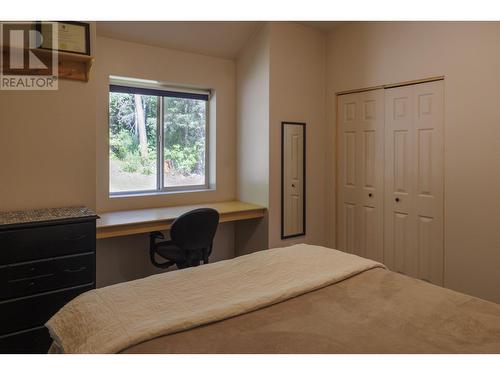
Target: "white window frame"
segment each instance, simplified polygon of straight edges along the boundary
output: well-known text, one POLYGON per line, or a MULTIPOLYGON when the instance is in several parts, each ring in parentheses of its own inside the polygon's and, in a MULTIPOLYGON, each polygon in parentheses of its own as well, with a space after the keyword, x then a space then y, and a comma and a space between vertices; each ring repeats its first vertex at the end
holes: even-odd
MULTIPOLYGON (((110 176, 108 172, 108 191, 110 197, 114 197, 138 195, 147 195, 161 193, 184 192, 206 190, 210 189, 210 162, 209 158, 210 136, 210 104, 211 90, 207 89, 194 89, 179 87, 162 85, 156 81, 150 81, 130 78, 110 77, 110 82, 108 94, 108 103, 111 92, 118 92, 112 89, 113 86, 119 86, 130 89, 140 89, 151 90, 152 94, 140 94, 145 95, 156 96, 158 101, 157 108, 158 113, 157 118, 157 148, 156 189, 140 190, 132 190, 115 192, 111 192, 109 185, 110 176), (163 109, 165 97, 176 97, 172 95, 154 95, 155 90, 159 94, 160 91, 183 94, 206 95, 207 99, 205 102, 205 184, 174 186, 164 187, 164 113, 163 109)), ((109 137, 108 140, 108 164, 110 159, 109 148, 109 137)), ((109 133, 109 109, 108 107, 108 135, 109 133)))

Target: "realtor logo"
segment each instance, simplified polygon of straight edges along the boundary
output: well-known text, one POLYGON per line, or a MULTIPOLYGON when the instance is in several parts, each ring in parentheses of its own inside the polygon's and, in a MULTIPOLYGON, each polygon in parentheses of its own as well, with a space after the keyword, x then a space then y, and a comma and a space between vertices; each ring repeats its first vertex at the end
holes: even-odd
MULTIPOLYGON (((42 44, 43 38, 41 33, 35 29, 34 23, 30 22, 0 22, 0 45, 1 49, 0 64, 0 90, 57 90, 58 86, 58 81, 57 77, 58 69, 58 56, 56 51, 39 49, 42 44)), ((50 32, 46 34, 53 39, 51 45, 57 45, 57 27, 54 23, 44 22, 44 27, 50 28, 50 32)))

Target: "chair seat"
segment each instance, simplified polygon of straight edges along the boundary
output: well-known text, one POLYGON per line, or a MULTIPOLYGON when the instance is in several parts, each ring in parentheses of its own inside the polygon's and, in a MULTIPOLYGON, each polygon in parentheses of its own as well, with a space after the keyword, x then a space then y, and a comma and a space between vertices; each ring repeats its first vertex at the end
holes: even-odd
POLYGON ((186 259, 186 252, 181 249, 170 241, 164 241, 166 242, 161 242, 157 244, 156 252, 161 256, 166 259, 170 260, 176 263, 184 262, 186 259))

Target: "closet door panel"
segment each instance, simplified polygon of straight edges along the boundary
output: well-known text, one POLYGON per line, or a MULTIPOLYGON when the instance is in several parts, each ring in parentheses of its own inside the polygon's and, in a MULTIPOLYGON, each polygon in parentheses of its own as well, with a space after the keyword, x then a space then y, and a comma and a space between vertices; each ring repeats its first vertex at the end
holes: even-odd
POLYGON ((383 232, 384 172, 384 110, 384 95, 383 90, 376 90, 359 93, 360 111, 359 131, 360 147, 359 163, 361 186, 360 185, 361 234, 360 255, 372 259, 383 262, 383 232))
POLYGON ((410 275, 416 276, 415 241, 413 228, 415 219, 413 213, 414 204, 413 197, 414 190, 413 185, 414 142, 413 121, 413 98, 411 85, 387 90, 385 94, 385 109, 386 113, 385 130, 386 141, 385 154, 385 227, 384 260, 386 265, 392 270, 410 275))
POLYGON ((383 262, 383 165, 384 119, 383 90, 344 95, 339 98, 338 106, 339 112, 339 127, 338 174, 339 178, 338 189, 338 228, 339 238, 338 245, 339 249, 383 262))
POLYGON ((338 162, 337 166, 338 186, 337 192, 338 248, 365 257, 384 262, 390 269, 440 285, 443 284, 444 245, 443 152, 443 81, 426 83, 343 95, 338 97, 338 162))
POLYGON ((343 178, 344 182, 343 186, 345 190, 344 192, 346 196, 348 201, 354 202, 357 200, 358 188, 358 179, 357 175, 358 169, 357 162, 358 146, 357 135, 356 131, 349 130, 344 132, 343 136, 344 142, 343 146, 344 152, 344 169, 343 178))
POLYGON ((416 135, 416 179, 415 208, 417 219, 417 241, 419 262, 418 277, 439 285, 443 285, 444 249, 444 227, 443 218, 444 214, 443 181, 443 126, 444 122, 443 107, 443 81, 438 81, 414 86, 414 127, 416 135))
POLYGON ((378 231, 383 229, 380 226, 380 222, 378 218, 379 209, 368 205, 363 205, 361 208, 361 219, 362 231, 360 251, 359 255, 366 258, 382 261, 382 255, 380 251, 382 248, 378 246, 378 241, 383 237, 378 235, 378 231))
POLYGON ((443 283, 443 122, 443 90, 442 81, 434 82, 390 89, 386 89, 386 127, 385 170, 386 185, 385 206, 385 235, 384 252, 386 265, 393 270, 440 285, 443 283))
POLYGON ((338 240, 337 247, 341 250, 351 253, 358 254, 360 241, 359 240, 360 227, 359 210, 359 163, 358 159, 359 151, 358 129, 359 115, 359 100, 355 94, 340 96, 338 102, 338 122, 339 126, 338 139, 338 159, 337 172, 339 176, 337 202, 338 240))
POLYGON ((414 253, 411 247, 411 241, 409 241, 408 237, 411 233, 410 226, 411 228, 410 217, 409 213, 393 212, 393 217, 391 223, 392 227, 390 232, 393 237, 388 238, 392 244, 391 254, 393 257, 393 264, 391 267, 392 270, 403 273, 408 274, 410 270, 412 259, 414 253))
POLYGON ((352 203, 343 203, 343 210, 341 219, 342 223, 342 231, 340 234, 343 241, 342 247, 340 249, 345 251, 349 253, 357 253, 357 244, 358 240, 357 225, 358 220, 356 217, 356 205, 352 203))

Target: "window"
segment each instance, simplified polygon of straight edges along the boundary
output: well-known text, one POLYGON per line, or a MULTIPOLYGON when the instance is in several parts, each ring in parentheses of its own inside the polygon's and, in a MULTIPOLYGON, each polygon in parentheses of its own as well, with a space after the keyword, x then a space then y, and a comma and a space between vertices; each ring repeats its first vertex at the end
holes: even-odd
POLYGON ((159 86, 154 88, 137 87, 113 82, 110 86, 109 100, 109 190, 111 195, 168 191, 189 190, 208 188, 208 108, 209 92, 168 89, 159 86))

